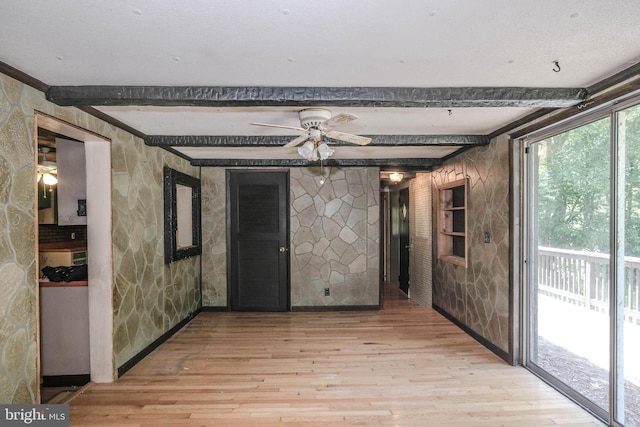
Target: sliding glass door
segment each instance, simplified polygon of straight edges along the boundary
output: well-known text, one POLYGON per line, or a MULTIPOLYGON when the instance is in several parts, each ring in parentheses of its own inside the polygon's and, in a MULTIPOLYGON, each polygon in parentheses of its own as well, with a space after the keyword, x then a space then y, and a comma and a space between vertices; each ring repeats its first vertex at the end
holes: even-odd
POLYGON ((529 155, 532 159, 531 206, 531 258, 537 266, 533 272, 537 279, 530 284, 531 318, 530 362, 567 392, 586 398, 594 409, 606 413, 609 405, 609 354, 608 277, 609 273, 610 171, 609 119, 602 119, 530 144, 529 155))
POLYGON ((526 291, 527 335, 525 365, 557 388, 612 425, 640 427, 640 148, 640 105, 609 110, 564 127, 531 137, 526 141, 527 215, 526 220, 526 291))
POLYGON ((617 252, 615 275, 616 279, 615 330, 616 336, 614 352, 619 366, 614 393, 617 398, 615 411, 617 419, 624 425, 636 427, 640 426, 640 104, 619 110, 615 116, 617 125, 614 152, 617 160, 615 178, 617 182, 616 195, 616 220, 614 224, 617 236, 614 247, 617 252))

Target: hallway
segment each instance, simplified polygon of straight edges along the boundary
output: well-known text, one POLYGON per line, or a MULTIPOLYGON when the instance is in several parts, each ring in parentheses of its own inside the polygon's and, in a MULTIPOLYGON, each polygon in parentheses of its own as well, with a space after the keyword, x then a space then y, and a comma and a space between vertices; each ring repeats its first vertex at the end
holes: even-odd
POLYGON ((224 312, 204 312, 113 384, 92 384, 70 403, 71 425, 155 426, 160 425, 185 426, 207 425, 242 426, 354 426, 548 426, 561 424, 569 426, 592 426, 601 425, 590 415, 524 369, 507 364, 433 310, 413 304, 396 288, 387 286, 384 293, 384 309, 380 311, 258 313, 224 312))

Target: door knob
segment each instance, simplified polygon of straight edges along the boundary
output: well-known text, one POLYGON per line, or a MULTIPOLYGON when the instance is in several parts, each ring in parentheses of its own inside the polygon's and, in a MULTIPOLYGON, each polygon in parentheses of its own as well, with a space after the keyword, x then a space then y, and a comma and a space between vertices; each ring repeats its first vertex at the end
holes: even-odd
POLYGON ((283 246, 282 245, 279 249, 279 252, 284 253, 288 251, 288 248, 287 248, 283 246))

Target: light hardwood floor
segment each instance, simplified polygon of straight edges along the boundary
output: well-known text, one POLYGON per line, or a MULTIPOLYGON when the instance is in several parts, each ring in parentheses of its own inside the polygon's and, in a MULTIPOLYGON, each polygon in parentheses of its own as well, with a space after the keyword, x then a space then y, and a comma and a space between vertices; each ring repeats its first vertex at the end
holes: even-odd
POLYGON ((524 369, 507 364, 433 310, 414 305, 393 288, 386 287, 384 310, 363 312, 203 313, 113 384, 91 384, 70 403, 71 425, 156 426, 408 426, 600 426, 594 418, 524 369))

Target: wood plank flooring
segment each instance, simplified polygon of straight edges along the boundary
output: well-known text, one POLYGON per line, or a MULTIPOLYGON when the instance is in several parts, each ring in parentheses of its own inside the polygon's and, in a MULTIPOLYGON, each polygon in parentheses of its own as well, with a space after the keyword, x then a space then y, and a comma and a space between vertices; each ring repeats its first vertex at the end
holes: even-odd
POLYGON ((602 426, 586 412, 522 368, 508 365, 433 310, 414 305, 392 286, 386 286, 384 310, 367 312, 203 313, 113 384, 92 384, 70 402, 71 426, 340 426, 602 426))

